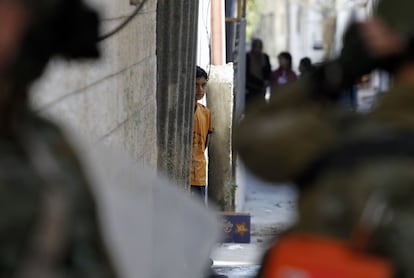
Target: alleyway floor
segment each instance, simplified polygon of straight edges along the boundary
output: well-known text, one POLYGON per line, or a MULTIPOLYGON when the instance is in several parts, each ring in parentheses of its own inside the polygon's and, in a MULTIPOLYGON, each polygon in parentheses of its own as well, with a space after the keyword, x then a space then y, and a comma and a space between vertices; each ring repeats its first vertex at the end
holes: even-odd
POLYGON ((246 178, 247 189, 246 190, 246 201, 242 212, 248 212, 251 216, 251 244, 226 243, 218 245, 213 251, 212 258, 214 262, 213 267, 217 273, 226 275, 230 278, 243 277, 254 277, 259 269, 262 256, 269 246, 278 235, 293 224, 296 218, 296 204, 297 194, 294 187, 286 185, 276 185, 267 183, 258 179, 252 175, 248 174, 246 178))

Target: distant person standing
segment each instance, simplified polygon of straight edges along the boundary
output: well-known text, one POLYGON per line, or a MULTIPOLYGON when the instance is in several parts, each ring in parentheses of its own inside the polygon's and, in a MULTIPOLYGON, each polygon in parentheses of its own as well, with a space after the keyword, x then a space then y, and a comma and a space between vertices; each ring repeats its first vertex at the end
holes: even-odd
POLYGON ((314 67, 310 58, 309 57, 305 57, 300 60, 299 69, 300 75, 300 79, 301 78, 307 77, 314 69, 314 67))
POLYGON ((292 57, 290 53, 288 52, 281 52, 278 56, 279 67, 277 70, 273 71, 270 78, 271 86, 271 90, 272 94, 275 93, 281 89, 279 88, 284 87, 284 86, 297 80, 297 76, 296 74, 292 69, 292 57))
POLYGON ((258 101, 259 102, 264 102, 265 98, 266 88, 268 88, 271 71, 271 66, 269 58, 267 54, 263 52, 263 44, 262 40, 258 39, 253 39, 251 45, 251 51, 247 53, 246 60, 246 106, 250 106, 252 102, 258 101))
POLYGON ((213 132, 211 114, 208 108, 197 102, 205 96, 208 79, 208 76, 205 70, 198 66, 196 68, 195 96, 194 111, 193 138, 192 149, 192 158, 190 182, 191 182, 191 194, 201 197, 205 203, 206 189, 206 164, 205 151, 208 146, 210 134, 213 132))

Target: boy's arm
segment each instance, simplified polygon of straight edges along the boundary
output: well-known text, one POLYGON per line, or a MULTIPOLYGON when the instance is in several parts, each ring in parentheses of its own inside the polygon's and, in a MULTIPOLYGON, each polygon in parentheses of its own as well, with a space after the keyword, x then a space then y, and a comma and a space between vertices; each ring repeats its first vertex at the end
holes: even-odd
POLYGON ((213 133, 213 126, 212 121, 211 114, 209 111, 208 116, 208 132, 206 138, 205 148, 208 148, 209 146, 211 134, 213 133))
POLYGON ((209 147, 211 134, 212 134, 212 131, 209 131, 206 138, 205 149, 207 149, 209 147))

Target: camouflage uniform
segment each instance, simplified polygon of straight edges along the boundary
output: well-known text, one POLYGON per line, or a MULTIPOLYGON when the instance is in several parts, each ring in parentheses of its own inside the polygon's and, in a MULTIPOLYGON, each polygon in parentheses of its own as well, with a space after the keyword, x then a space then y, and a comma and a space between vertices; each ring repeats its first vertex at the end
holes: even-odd
MULTIPOLYGON (((0 277, 16 277, 16 273, 33 271, 31 264, 51 259, 48 263, 52 263, 54 277, 115 277, 114 271, 103 244, 99 227, 94 200, 87 182, 76 157, 71 148, 58 128, 50 122, 36 116, 31 111, 24 111, 20 116, 21 133, 0 136, 0 196, 2 207, 0 222, 0 236, 1 240, 0 257, 0 277), (59 191, 63 193, 63 201, 66 205, 59 221, 59 237, 55 242, 50 238, 45 239, 59 246, 52 246, 57 252, 53 258, 48 258, 49 254, 42 252, 43 247, 37 246, 39 234, 43 229, 39 229, 39 224, 43 218, 45 197, 51 191, 59 191), (56 165, 50 168, 58 169, 56 174, 52 170, 49 174, 39 173, 38 164, 49 166, 44 156, 56 165), (41 156, 32 148, 37 146, 37 142, 43 145, 46 153, 41 156), (29 158, 34 154, 36 155, 35 160, 29 158)), ((20 275, 24 277, 37 277, 32 272, 31 276, 20 275)))
MULTIPOLYGON (((361 225, 371 226, 369 222, 375 217, 375 212, 383 212, 378 215, 379 223, 372 223, 372 235, 369 241, 369 250, 392 259, 397 271, 395 277, 414 277, 414 266, 412 262, 412 247, 414 243, 414 131, 414 85, 397 83, 390 90, 368 114, 357 114, 339 109, 332 100, 338 96, 340 91, 357 77, 384 62, 372 59, 369 55, 361 55, 366 50, 362 47, 354 47, 361 41, 354 37, 352 27, 345 38, 345 46, 340 58, 323 66, 311 77, 292 86, 283 94, 278 95, 268 106, 259 108, 242 122, 236 135, 236 144, 245 163, 254 173, 267 180, 279 182, 294 181, 301 190, 299 205, 299 220, 293 230, 326 235, 349 241, 370 204, 374 204, 371 217, 365 218, 361 225)), ((405 34, 414 29, 414 23, 411 16, 403 19, 402 27, 398 28, 397 10, 407 9, 405 1, 389 1, 385 0, 379 8, 390 25, 405 34), (388 20, 388 11, 395 14, 388 20)))
POLYGON ((83 4, 82 0, 34 1, 22 1, 30 14, 31 23, 15 57, 2 71, 0 90, 1 97, 0 118, 0 201, 2 205, 0 221, 0 277, 19 277, 23 278, 36 277, 53 278, 62 277, 116 277, 102 240, 94 198, 76 157, 64 136, 55 125, 41 118, 28 108, 28 89, 33 81, 40 76, 49 59, 55 56, 59 56, 69 59, 98 57, 98 18, 95 12, 83 4))

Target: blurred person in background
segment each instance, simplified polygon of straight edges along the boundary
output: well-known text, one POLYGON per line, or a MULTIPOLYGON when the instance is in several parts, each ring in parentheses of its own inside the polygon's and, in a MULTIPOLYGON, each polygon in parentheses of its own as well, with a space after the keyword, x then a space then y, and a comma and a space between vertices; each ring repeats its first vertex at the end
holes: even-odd
POLYGON ((246 58, 246 109, 248 110, 252 103, 259 102, 265 103, 265 96, 266 90, 269 85, 269 80, 271 72, 271 66, 269 56, 263 52, 263 44, 262 40, 256 38, 252 40, 251 45, 251 51, 247 53, 246 58))
POLYGON ((271 73, 270 81, 271 89, 271 96, 281 91, 281 89, 297 80, 297 75, 292 69, 292 55, 288 52, 281 52, 278 56, 278 60, 279 66, 276 70, 271 73))
POLYGON ((314 67, 310 58, 309 57, 305 57, 300 60, 299 67, 300 77, 298 78, 304 78, 310 75, 314 69, 314 67))

